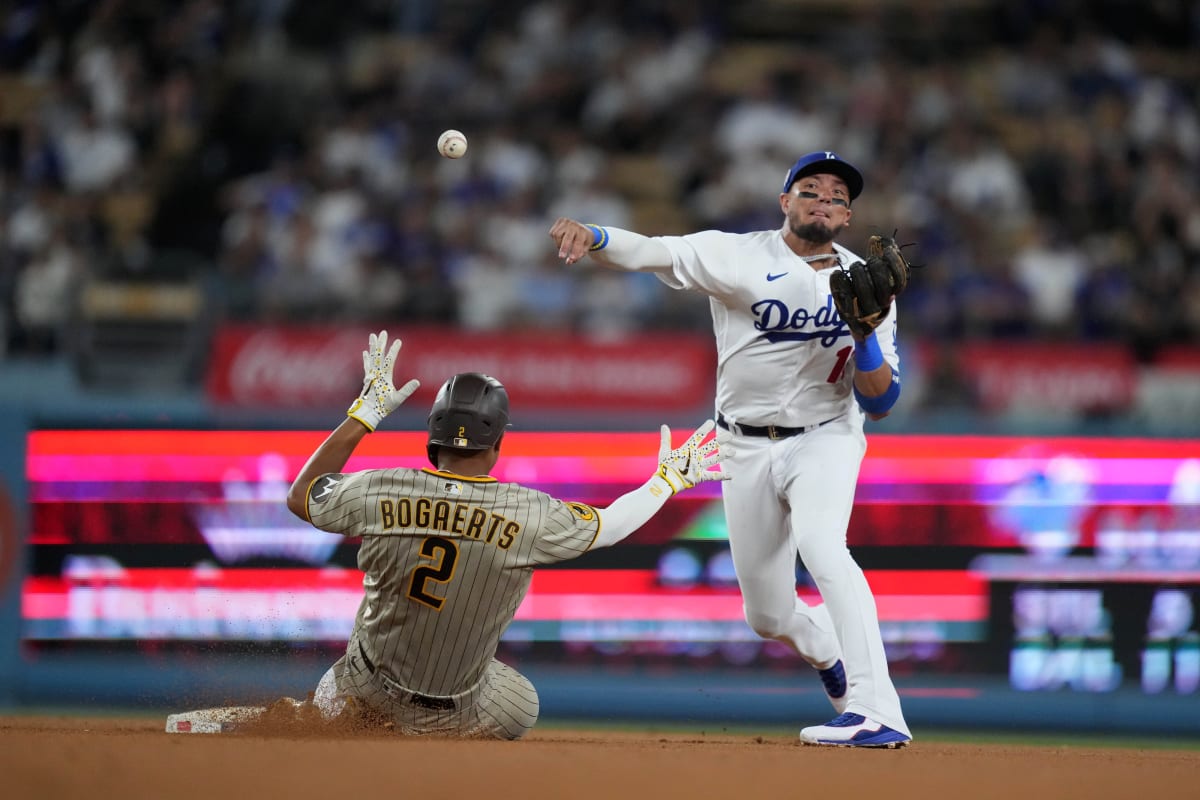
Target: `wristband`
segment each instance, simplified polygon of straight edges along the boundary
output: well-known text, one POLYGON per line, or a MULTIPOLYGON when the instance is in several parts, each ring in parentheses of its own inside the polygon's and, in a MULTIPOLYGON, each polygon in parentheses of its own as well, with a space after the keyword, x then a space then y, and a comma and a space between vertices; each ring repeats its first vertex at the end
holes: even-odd
POLYGON ((678 486, 671 479, 668 474, 669 470, 664 466, 660 466, 659 470, 652 476, 651 481, 650 492, 653 496, 658 497, 662 495, 663 491, 661 487, 653 484, 656 479, 666 486, 669 491, 668 497, 677 493, 687 486, 678 486))
POLYGON ((597 251, 605 248, 609 241, 609 234, 606 228, 592 224, 584 224, 592 232, 594 240, 592 245, 589 248, 590 251, 597 251))
POLYGON ((365 397, 359 396, 352 404, 347 411, 347 416, 362 424, 369 432, 374 432, 376 428, 382 420, 382 416, 373 408, 369 405, 365 397))
POLYGON ((898 375, 893 375, 893 379, 887 390, 882 395, 871 397, 863 395, 855 385, 854 394, 858 403, 863 410, 872 414, 885 414, 892 408, 899 397, 901 392, 900 380, 898 375))
POLYGON ((871 332, 862 342, 856 343, 854 352, 855 366, 860 372, 871 372, 883 365, 884 361, 880 347, 875 333, 871 332))

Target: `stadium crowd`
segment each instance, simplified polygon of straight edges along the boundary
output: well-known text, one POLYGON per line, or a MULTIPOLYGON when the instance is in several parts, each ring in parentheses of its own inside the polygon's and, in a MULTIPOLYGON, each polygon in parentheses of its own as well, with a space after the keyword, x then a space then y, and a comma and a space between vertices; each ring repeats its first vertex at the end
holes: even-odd
POLYGON ((924 265, 902 301, 906 330, 931 339, 1121 340, 1148 359, 1162 343, 1200 340, 1200 5, 1194 2, 750 3, 550 0, 516 5, 457 2, 298 3, 287 0, 185 0, 169 12, 153 0, 15 0, 0 6, 0 353, 55 353, 75 315, 79 290, 93 280, 196 280, 206 288, 212 319, 275 321, 426 321, 482 330, 539 328, 611 335, 630 330, 709 327, 706 310, 650 278, 559 265, 546 232, 559 214, 655 233, 772 228, 781 222, 775 198, 786 167, 803 151, 832 146, 868 177, 847 245, 860 250, 869 232, 898 230, 924 265), (471 149, 463 160, 440 159, 433 142, 446 127, 466 131, 471 149), (776 15, 772 25, 746 26, 763 12, 776 15))

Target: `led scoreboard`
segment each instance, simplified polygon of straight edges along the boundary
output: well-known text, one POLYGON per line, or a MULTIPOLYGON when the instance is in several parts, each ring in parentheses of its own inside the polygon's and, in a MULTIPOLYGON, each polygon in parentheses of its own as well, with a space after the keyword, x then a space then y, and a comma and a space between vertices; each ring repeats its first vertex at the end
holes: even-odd
MULTIPOLYGON (((1200 637, 1195 616, 1200 576, 1200 441, 870 435, 849 533, 850 546, 872 585, 890 658, 924 668, 1004 672, 1015 689, 1103 691, 1134 682, 1147 692, 1196 693, 1200 679, 1200 637)), ((325 433, 308 431, 40 430, 28 434, 26 455, 29 513, 27 572, 21 593, 24 647, 161 646, 199 642, 269 643, 300 646, 345 642, 361 595, 361 574, 356 567, 357 541, 318 531, 292 516, 283 504, 288 485, 325 433)), ((564 652, 623 650, 650 658, 702 657, 740 663, 773 656, 775 644, 761 642, 745 624, 728 550, 718 485, 707 483, 671 501, 657 517, 620 545, 539 572, 504 639, 508 646, 537 644, 564 652)), ((641 483, 655 468, 658 433, 511 433, 495 475, 560 497, 602 506, 641 483)), ((363 442, 346 470, 425 465, 423 434, 378 432, 363 442)), ((820 600, 800 567, 798 592, 809 602, 820 600)))

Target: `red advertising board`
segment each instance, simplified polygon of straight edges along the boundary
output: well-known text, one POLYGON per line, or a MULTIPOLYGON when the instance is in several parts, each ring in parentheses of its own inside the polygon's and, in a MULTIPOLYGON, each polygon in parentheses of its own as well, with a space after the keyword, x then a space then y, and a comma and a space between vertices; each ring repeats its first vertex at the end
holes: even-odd
MULTIPOLYGON (((1133 404, 1141 374, 1132 352, 1121 344, 1052 344, 1028 342, 968 342, 956 345, 948 352, 949 365, 977 401, 978 409, 995 413, 1014 411, 1076 414, 1122 412, 1133 404)), ((937 359, 937 350, 930 342, 918 342, 912 351, 926 372, 933 368, 937 359)))
POLYGON ((1200 376, 1200 347, 1188 345, 1169 345, 1161 349, 1155 356, 1154 365, 1157 369, 1178 373, 1189 373, 1200 376))
MULTIPOLYGON (((389 334, 404 341, 395 376, 398 383, 416 376, 422 385, 415 398, 421 403, 430 403, 438 387, 455 372, 479 371, 498 377, 522 409, 632 411, 646 412, 687 410, 711 405, 714 389, 714 355, 710 336, 694 334, 646 334, 609 341, 560 334, 530 333, 497 334, 463 332, 445 328, 393 328, 389 334)), ((226 405, 319 408, 346 405, 358 391, 362 378, 361 355, 371 329, 364 327, 304 327, 224 326, 215 335, 205 383, 210 400, 226 405)))
POLYGON ((1128 410, 1134 398, 1138 377, 1135 361, 1129 348, 1118 345, 1062 345, 982 342, 964 344, 956 348, 959 369, 971 384, 983 408, 991 411, 1032 410, 1060 411, 1069 413, 1128 410))

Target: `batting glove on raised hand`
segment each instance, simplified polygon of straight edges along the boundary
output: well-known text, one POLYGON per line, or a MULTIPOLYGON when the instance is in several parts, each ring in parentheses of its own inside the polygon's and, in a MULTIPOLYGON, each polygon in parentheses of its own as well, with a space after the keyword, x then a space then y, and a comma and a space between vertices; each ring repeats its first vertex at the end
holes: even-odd
POLYGON ((393 382, 393 371, 395 362, 401 347, 401 340, 397 339, 386 353, 388 334, 382 330, 379 334, 371 333, 369 339, 369 349, 363 352, 364 381, 361 393, 347 411, 347 415, 364 425, 369 431, 373 431, 386 416, 406 401, 420 385, 416 379, 410 380, 397 390, 393 382))
POLYGON ((709 468, 719 465, 727 454, 721 450, 716 437, 701 445, 705 437, 716 427, 711 419, 703 423, 678 449, 671 449, 671 436, 669 426, 661 425, 661 438, 658 473, 670 486, 673 494, 693 487, 702 482, 718 480, 728 480, 730 476, 720 471, 714 471, 709 468))

